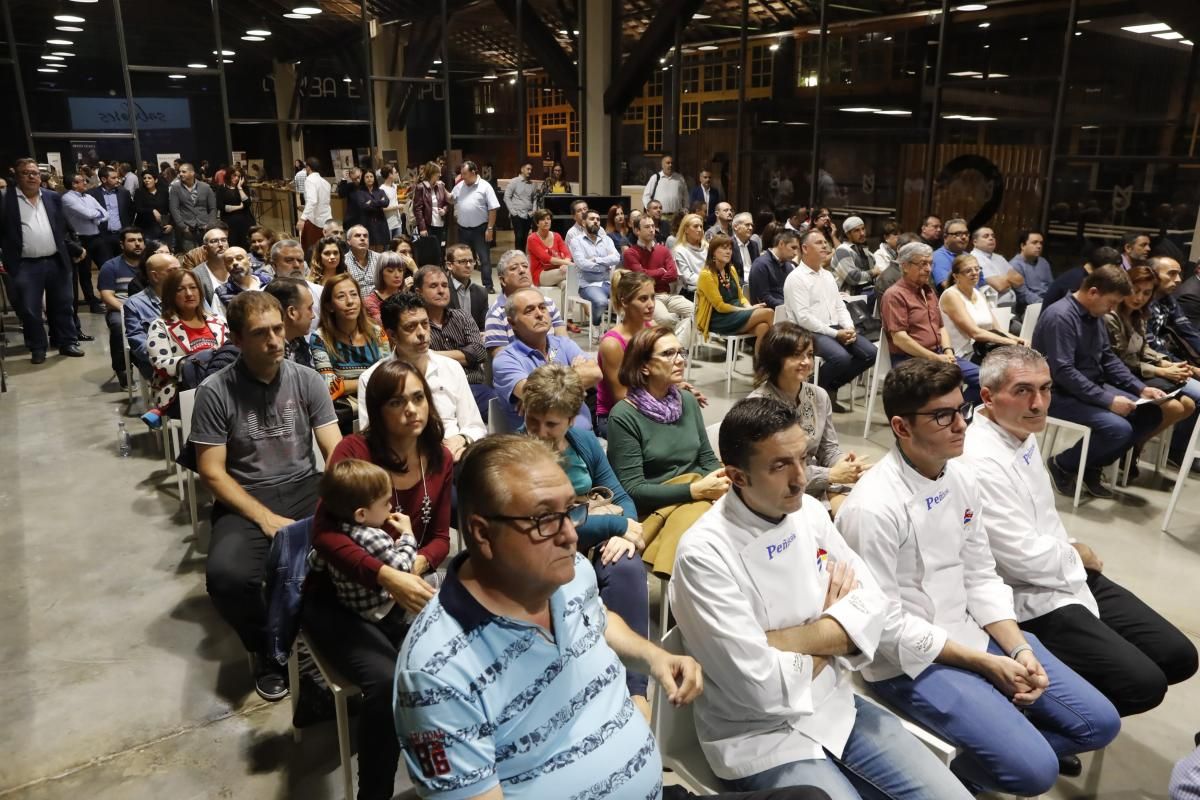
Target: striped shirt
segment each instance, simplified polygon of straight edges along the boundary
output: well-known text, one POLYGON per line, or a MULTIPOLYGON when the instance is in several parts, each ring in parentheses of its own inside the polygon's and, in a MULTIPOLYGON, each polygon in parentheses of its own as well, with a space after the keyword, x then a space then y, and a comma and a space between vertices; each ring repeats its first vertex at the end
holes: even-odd
POLYGON ((446 307, 444 311, 444 323, 439 326, 430 319, 431 349, 435 351, 462 351, 467 361, 464 367, 469 383, 475 385, 487 384, 488 380, 484 365, 487 359, 487 353, 483 343, 482 335, 474 321, 466 311, 446 307))
POLYGON ((598 798, 650 800, 661 797, 661 757, 647 723, 632 704, 625 686, 625 668, 604 639, 608 612, 600 600, 593 569, 582 555, 575 555, 575 577, 550 597, 553 642, 539 626, 489 613, 463 586, 457 574, 466 558, 465 553, 453 560, 443 587, 415 621, 401 649, 397 665, 394 708, 397 731, 408 770, 421 797, 452 799, 474 797, 500 784, 505 798, 598 798))
MULTIPOLYGON (((485 348, 489 349, 506 346, 513 341, 514 337, 506 312, 507 297, 501 293, 495 302, 489 310, 485 319, 485 327, 483 333, 483 340, 485 348)), ((552 299, 545 297, 545 303, 551 318, 552 330, 566 326, 556 305, 552 299)))

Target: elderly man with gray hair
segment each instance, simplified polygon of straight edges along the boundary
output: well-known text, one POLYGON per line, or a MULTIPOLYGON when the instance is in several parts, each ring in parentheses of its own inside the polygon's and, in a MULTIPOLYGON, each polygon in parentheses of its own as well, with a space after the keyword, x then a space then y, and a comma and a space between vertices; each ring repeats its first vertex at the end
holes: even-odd
MULTIPOLYGON (((498 275, 500 290, 495 302, 487 313, 483 333, 484 345, 494 358, 497 351, 512 342, 514 335, 506 311, 507 298, 519 290, 532 287, 532 275, 527 255, 521 251, 514 249, 503 253, 498 262, 498 275)), ((555 335, 564 337, 568 334, 562 317, 553 300, 546 298, 546 304, 555 335)))
MULTIPOLYGON (((502 349, 493 362, 493 383, 496 393, 505 405, 511 429, 515 430, 522 425, 518 409, 523 393, 525 380, 537 367, 550 363, 568 366, 576 371, 585 390, 593 387, 600 381, 602 374, 598 364, 585 356, 577 344, 569 338, 551 333, 551 318, 548 300, 537 289, 525 288, 516 291, 506 299, 505 314, 514 337, 511 343, 502 349)), ((580 408, 572 426, 585 430, 592 430, 591 414, 585 402, 580 408)))
POLYGON ((733 247, 732 262, 738 271, 744 286, 748 285, 750 268, 763 249, 763 244, 759 236, 754 233, 754 226, 753 215, 748 212, 741 212, 733 216, 731 225, 733 232, 732 241, 733 247))

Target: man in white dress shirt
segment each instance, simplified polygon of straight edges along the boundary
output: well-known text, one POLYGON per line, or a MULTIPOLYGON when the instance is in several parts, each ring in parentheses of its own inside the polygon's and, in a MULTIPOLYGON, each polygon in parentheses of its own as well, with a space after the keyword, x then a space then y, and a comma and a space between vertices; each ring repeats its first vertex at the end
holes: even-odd
POLYGON ((473 249, 481 275, 482 283, 490 295, 493 289, 490 249, 495 240, 496 217, 500 204, 491 184, 478 175, 478 166, 470 160, 464 162, 460 170, 460 178, 449 195, 454 204, 454 213, 458 223, 459 240, 473 249))
POLYGON ((672 218, 687 211, 688 195, 686 179, 680 174, 674 171, 672 155, 664 155, 661 161, 661 170, 653 175, 648 181, 644 189, 642 198, 643 208, 648 208, 651 200, 660 201, 664 217, 672 218))
POLYGON ((324 225, 332 219, 331 202, 331 188, 329 182, 320 173, 320 160, 311 156, 306 162, 307 176, 304 183, 304 205, 297 232, 300 237, 300 242, 305 249, 312 246, 322 237, 324 225))
POLYGON ((960 749, 951 769, 973 788, 1026 797, 1043 794, 1054 784, 1060 769, 1078 775, 1078 753, 1105 747, 1120 731, 1119 713, 1105 697, 1017 625, 1012 590, 998 577, 985 530, 990 510, 969 469, 959 461, 972 405, 963 402, 961 369, 954 363, 913 358, 892 369, 884 384, 883 401, 896 446, 860 479, 837 513, 837 527, 869 567, 888 599, 887 621, 874 661, 863 669, 863 676, 886 702, 960 749))
MULTIPOLYGON (((443 442, 457 463, 467 446, 486 435, 487 430, 474 399, 463 367, 452 359, 431 351, 431 336, 429 318, 421 296, 410 292, 401 292, 388 298, 381 308, 381 322, 390 342, 394 358, 408 362, 423 373, 444 428, 443 442)), ((367 384, 380 361, 359 376, 357 391, 360 429, 365 429, 369 423, 366 399, 367 384)))
POLYGON ((1169 685, 1189 679, 1197 671, 1197 651, 1186 636, 1146 604, 1103 574, 1103 562, 1089 546, 1070 537, 1055 507, 1055 495, 1035 437, 1044 430, 1053 386, 1045 357, 1027 347, 1008 346, 992 351, 980 366, 983 408, 967 431, 963 461, 975 475, 989 514, 983 522, 999 574, 1013 589, 1016 617, 1023 630, 1034 633, 1049 650, 1103 693, 1123 716, 1147 711, 1161 704, 1169 685))
POLYGON ((815 354, 822 358, 818 383, 830 395, 835 413, 845 413, 846 409, 836 401, 839 388, 853 380, 872 366, 877 358, 877 349, 869 340, 858 335, 833 273, 822 267, 826 251, 826 241, 823 233, 814 229, 801 234, 801 264, 789 274, 784 283, 784 300, 788 318, 813 333, 815 354))
POLYGON ((986 227, 979 227, 972 235, 972 248, 971 253, 979 263, 984 281, 997 293, 997 305, 1003 307, 1015 306, 1017 300, 1016 290, 1024 284, 1024 277, 1001 256, 995 254, 997 242, 993 229, 986 227))
POLYGON ((732 489, 695 523, 680 543, 669 588, 671 605, 683 635, 685 651, 702 664, 707 692, 695 702, 696 727, 701 746, 715 774, 743 791, 803 785, 820 788, 834 800, 857 800, 860 796, 949 800, 971 797, 962 784, 918 741, 903 730, 897 717, 854 694, 850 674, 871 661, 886 619, 886 601, 865 563, 846 545, 821 504, 805 493, 805 433, 793 411, 769 398, 751 398, 738 402, 721 421, 720 440, 732 489))

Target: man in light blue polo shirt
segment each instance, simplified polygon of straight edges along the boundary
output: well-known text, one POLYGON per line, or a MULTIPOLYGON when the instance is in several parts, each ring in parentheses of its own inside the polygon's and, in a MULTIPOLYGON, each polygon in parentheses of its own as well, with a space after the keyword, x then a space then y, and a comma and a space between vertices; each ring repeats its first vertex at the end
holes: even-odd
POLYGON ((416 619, 401 649, 396 669, 395 720, 405 764, 422 798, 657 798, 661 795, 662 761, 646 719, 631 702, 625 683, 625 667, 649 672, 667 688, 675 705, 691 702, 702 691, 702 671, 692 658, 668 653, 634 633, 599 601, 593 569, 577 550, 576 527, 586 521, 587 505, 575 503, 575 492, 552 451, 534 438, 508 435, 484 438, 467 450, 459 480, 460 526, 466 550, 452 561, 444 585, 416 619), (511 481, 505 476, 519 472, 522 480, 511 481))
POLYGON ((483 284, 490 294, 492 290, 490 248, 495 240, 494 232, 499 201, 492 186, 478 175, 478 166, 469 160, 464 162, 460 170, 461 179, 454 187, 450 195, 454 205, 454 213, 457 220, 460 240, 474 251, 479 267, 483 284))
MULTIPOLYGON (((554 363, 572 367, 577 373, 585 390, 594 387, 603 376, 596 361, 585 357, 580 348, 571 339, 551 334, 551 318, 546 299, 538 290, 530 288, 518 291, 508 298, 506 309, 507 317, 516 338, 498 354, 493 363, 493 383, 497 396, 505 402, 511 427, 515 431, 522 423, 517 408, 523 393, 525 379, 538 367, 548 363, 554 363)), ((581 406, 573 424, 574 427, 592 430, 591 412, 585 404, 581 406)))

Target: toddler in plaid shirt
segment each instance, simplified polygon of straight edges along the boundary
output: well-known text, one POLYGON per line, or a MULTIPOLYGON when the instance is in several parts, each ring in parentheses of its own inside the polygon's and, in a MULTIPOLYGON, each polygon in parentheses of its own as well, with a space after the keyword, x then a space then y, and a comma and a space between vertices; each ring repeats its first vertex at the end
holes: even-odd
MULTIPOLYGON (((387 472, 378 466, 359 459, 348 459, 338 462, 327 469, 320 483, 319 494, 325 514, 339 522, 343 531, 369 554, 401 572, 410 572, 417 553, 417 542, 413 534, 409 517, 401 512, 390 512, 394 490, 387 472)), ((378 621, 389 615, 395 604, 390 594, 382 588, 369 588, 355 581, 324 561, 314 550, 309 555, 311 570, 328 571, 338 599, 342 605, 370 621, 378 621)))

